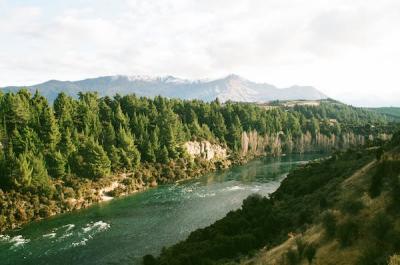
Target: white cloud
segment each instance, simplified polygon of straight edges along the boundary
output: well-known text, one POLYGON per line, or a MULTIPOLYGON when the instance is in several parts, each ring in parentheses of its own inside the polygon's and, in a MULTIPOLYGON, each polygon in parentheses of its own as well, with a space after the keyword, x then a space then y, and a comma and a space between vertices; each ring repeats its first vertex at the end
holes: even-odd
MULTIPOLYGON (((0 51, 0 83, 5 85, 30 84, 52 79, 77 79, 100 75, 119 74, 147 74, 151 75, 168 74, 191 78, 217 77, 234 72, 249 78, 282 86, 297 84, 313 85, 330 95, 351 103, 389 104, 389 98, 400 86, 396 71, 399 67, 400 55, 398 48, 400 44, 399 20, 400 4, 395 0, 382 0, 378 2, 370 0, 272 0, 232 1, 212 0, 197 1, 193 0, 133 0, 115 1, 105 0, 69 1, 66 5, 55 4, 23 6, 14 4, 10 1, 0 0, 0 39, 2 47, 0 51), (366 102, 372 95, 378 97, 378 93, 383 98, 379 101, 366 102)), ((400 100, 391 104, 400 104, 400 100)))

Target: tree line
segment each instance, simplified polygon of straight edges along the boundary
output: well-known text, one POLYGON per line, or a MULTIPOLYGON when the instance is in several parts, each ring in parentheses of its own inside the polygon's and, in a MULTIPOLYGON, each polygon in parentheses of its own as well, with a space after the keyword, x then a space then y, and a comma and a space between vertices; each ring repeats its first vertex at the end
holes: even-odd
POLYGON ((329 146, 338 147, 351 141, 358 144, 359 130, 373 124, 378 127, 387 124, 385 118, 370 111, 337 104, 322 104, 318 107, 275 108, 268 110, 254 104, 227 102, 223 104, 216 100, 209 103, 197 100, 168 99, 163 97, 148 98, 131 95, 100 98, 96 92, 80 93, 76 99, 60 92, 52 107, 45 98, 37 92, 33 95, 27 90, 23 89, 16 93, 0 93, 0 189, 6 190, 31 188, 47 189, 51 187, 52 180, 70 176, 81 178, 97 179, 118 172, 134 172, 140 163, 165 164, 179 159, 190 160, 183 146, 184 141, 195 140, 207 140, 221 145, 229 149, 232 155, 245 154, 251 149, 273 153, 308 151, 305 147, 320 143, 329 146))

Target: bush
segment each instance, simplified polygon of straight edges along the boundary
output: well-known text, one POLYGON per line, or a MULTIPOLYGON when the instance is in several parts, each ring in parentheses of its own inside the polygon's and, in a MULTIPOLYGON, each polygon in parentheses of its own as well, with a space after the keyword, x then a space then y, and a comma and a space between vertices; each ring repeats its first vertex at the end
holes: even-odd
POLYGON ((346 247, 352 244, 354 240, 358 239, 358 226, 356 222, 352 220, 348 220, 343 223, 337 226, 337 237, 342 247, 346 247))
POLYGON ((336 229, 337 223, 336 218, 332 212, 326 212, 322 217, 322 224, 325 230, 326 234, 326 235, 328 238, 332 238, 335 234, 336 233, 336 229))
POLYGON ((156 265, 157 263, 156 264, 156 259, 151 255, 145 255, 143 258, 143 265, 156 265))
POLYGON ((382 167, 380 166, 377 171, 372 177, 372 178, 369 190, 369 194, 371 198, 374 198, 380 195, 382 188, 383 182, 382 167))
POLYGON ((296 238, 295 242, 297 247, 298 255, 299 257, 303 257, 304 252, 307 246, 307 244, 303 241, 304 240, 300 238, 296 238))
POLYGON ((306 257, 309 264, 312 264, 313 259, 314 260, 316 253, 316 249, 317 251, 316 247, 312 244, 311 244, 307 245, 307 246, 305 250, 305 257, 306 257))
POLYGON ((391 229, 392 228, 392 224, 388 215, 384 213, 379 213, 372 219, 368 227, 371 236, 378 240, 384 240, 391 229))
POLYGON ((299 258, 297 252, 295 250, 291 249, 286 252, 286 264, 289 265, 297 265, 299 261, 299 258))
POLYGON ((358 259, 357 261, 357 265, 375 265, 386 264, 387 260, 387 258, 385 258, 385 252, 382 248, 377 245, 373 244, 370 244, 362 250, 361 254, 358 259))
POLYGON ((378 161, 381 160, 382 156, 384 153, 384 151, 382 147, 379 147, 376 151, 376 158, 378 161))
POLYGON ((362 202, 358 200, 348 200, 342 204, 342 211, 351 215, 355 215, 359 213, 360 210, 363 209, 364 206, 362 202))

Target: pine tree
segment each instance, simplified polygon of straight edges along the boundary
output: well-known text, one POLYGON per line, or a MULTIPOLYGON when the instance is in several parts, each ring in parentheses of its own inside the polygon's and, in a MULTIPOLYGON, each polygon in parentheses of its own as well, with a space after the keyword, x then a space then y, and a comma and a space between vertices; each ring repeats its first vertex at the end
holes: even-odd
POLYGON ((175 137, 174 130, 170 124, 167 128, 165 138, 165 147, 167 148, 169 156, 169 158, 175 159, 178 158, 179 154, 177 150, 177 145, 175 137))
POLYGON ((111 168, 113 172, 117 172, 121 170, 123 168, 123 164, 121 156, 121 149, 114 147, 116 146, 111 146, 109 154, 109 158, 111 163, 111 168))
POLYGON ((21 134, 17 128, 13 128, 15 129, 11 132, 10 137, 11 143, 13 147, 13 151, 18 155, 27 150, 26 141, 24 140, 26 140, 21 134))
POLYGON ((29 103, 29 99, 26 99, 26 95, 21 89, 17 94, 7 93, 3 98, 1 107, 4 117, 5 124, 7 129, 11 132, 17 128, 22 128, 27 125, 27 124, 30 119, 30 114, 29 110, 30 108, 29 103))
POLYGON ((117 104, 114 111, 114 126, 117 128, 121 127, 126 128, 128 127, 128 120, 124 113, 122 111, 120 104, 117 104))
POLYGON ((34 187, 38 187, 46 189, 50 187, 51 185, 50 177, 49 177, 44 160, 42 156, 35 156, 31 155, 29 158, 30 162, 31 160, 32 170, 33 168, 32 177, 32 186, 34 187))
POLYGON ((51 110, 48 106, 43 109, 43 111, 40 116, 40 127, 39 134, 41 139, 44 144, 45 142, 45 146, 52 150, 54 149, 59 142, 61 137, 55 117, 52 108, 51 110))
POLYGON ((149 139, 148 141, 145 141, 145 144, 143 156, 142 156, 144 161, 151 162, 153 163, 156 162, 156 157, 155 152, 152 144, 149 139))
POLYGON ((84 140, 74 157, 72 165, 75 173, 80 176, 85 176, 91 178, 99 178, 107 175, 110 173, 111 163, 106 153, 102 147, 90 137, 90 138, 84 140))
POLYGON ((225 136, 227 132, 227 131, 224 119, 221 113, 219 112, 213 112, 212 116, 211 117, 211 127, 210 125, 211 130, 214 134, 221 142, 225 142, 225 136))
POLYGON ((99 105, 99 113, 100 119, 103 124, 106 123, 111 123, 113 118, 113 112, 111 108, 106 102, 107 102, 111 99, 107 98, 103 98, 105 99, 101 99, 99 105))
POLYGON ((156 127, 152 130, 150 138, 150 142, 155 153, 156 153, 160 150, 160 146, 159 137, 160 131, 158 126, 154 126, 156 127))
POLYGON ((241 145, 241 141, 242 127, 239 119, 238 116, 235 116, 235 117, 232 124, 230 124, 227 135, 227 140, 229 144, 229 146, 232 150, 237 151, 240 149, 241 145))
POLYGON ((164 145, 161 149, 159 155, 158 161, 164 164, 167 164, 169 161, 169 155, 167 147, 164 145))
POLYGON ((63 156, 60 151, 53 151, 48 154, 46 161, 47 159, 47 165, 48 171, 51 176, 55 178, 59 178, 64 176, 66 172, 66 160, 63 156))
POLYGON ((111 147, 115 145, 116 140, 116 136, 114 128, 111 123, 112 122, 108 122, 103 125, 103 128, 101 136, 102 141, 102 145, 108 152, 111 151, 111 147))
POLYGON ((71 154, 77 150, 77 148, 74 143, 73 141, 71 132, 69 128, 67 128, 63 134, 61 140, 59 144, 60 145, 60 149, 63 154, 66 158, 69 158, 71 154))
POLYGON ((32 180, 33 168, 28 161, 29 161, 28 154, 24 152, 20 154, 16 160, 15 167, 13 171, 12 172, 13 182, 16 187, 29 187, 31 184, 32 180))
POLYGON ((98 93, 79 93, 79 100, 77 110, 77 118, 76 120, 77 128, 80 132, 84 132, 85 135, 91 136, 98 140, 101 130, 101 125, 99 117, 98 93))
POLYGON ((135 145, 133 136, 132 135, 129 131, 127 131, 122 127, 121 126, 117 134, 117 146, 124 151, 125 154, 121 154, 123 158, 124 156, 125 165, 124 165, 127 170, 133 170, 139 165, 140 159, 140 154, 135 145))
POLYGON ((75 110, 75 106, 74 102, 71 97, 67 96, 66 94, 62 92, 57 97, 54 102, 54 113, 58 121, 60 127, 60 131, 65 131, 63 130, 69 129, 71 130, 74 126, 74 116, 76 115, 75 110))
POLYGON ((14 152, 13 151, 12 143, 11 143, 4 147, 4 149, 3 156, 2 156, 0 168, 0 187, 7 188, 14 186, 14 180, 15 174, 14 174, 17 167, 17 159, 14 152))

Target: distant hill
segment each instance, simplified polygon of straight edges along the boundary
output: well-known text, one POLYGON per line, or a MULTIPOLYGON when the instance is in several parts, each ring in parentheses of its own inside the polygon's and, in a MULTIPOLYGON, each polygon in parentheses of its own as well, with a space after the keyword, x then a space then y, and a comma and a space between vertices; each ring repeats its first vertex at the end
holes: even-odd
POLYGON ((208 80, 192 80, 182 79, 171 76, 159 77, 137 76, 108 76, 88 79, 77 81, 64 81, 52 80, 39 84, 31 86, 13 86, 1 88, 4 91, 16 91, 24 87, 33 92, 38 91, 52 102, 61 91, 72 96, 77 96, 78 92, 85 92, 96 91, 102 96, 113 96, 118 93, 122 95, 134 93, 140 96, 146 96, 151 97, 159 95, 171 98, 192 99, 198 99, 206 101, 211 101, 218 97, 220 101, 224 102, 228 100, 242 102, 265 102, 275 100, 318 100, 327 98, 327 96, 313 87, 309 86, 293 86, 286 88, 278 88, 272 85, 264 83, 256 83, 233 74, 220 79, 208 80))
POLYGON ((371 110, 372 110, 396 120, 400 120, 400 107, 382 107, 380 108, 371 108, 371 110))

